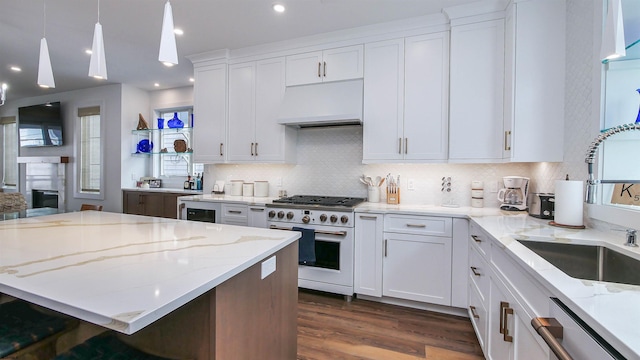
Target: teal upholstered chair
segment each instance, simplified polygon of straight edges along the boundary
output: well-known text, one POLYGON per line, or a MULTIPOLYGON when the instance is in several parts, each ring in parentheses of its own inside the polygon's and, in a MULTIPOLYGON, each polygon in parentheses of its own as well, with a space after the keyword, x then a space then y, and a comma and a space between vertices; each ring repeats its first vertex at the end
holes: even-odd
POLYGON ((70 319, 52 315, 37 310, 28 303, 20 300, 14 300, 0 304, 0 359, 33 359, 50 358, 55 356, 55 343, 58 337, 76 326, 77 320, 70 319))

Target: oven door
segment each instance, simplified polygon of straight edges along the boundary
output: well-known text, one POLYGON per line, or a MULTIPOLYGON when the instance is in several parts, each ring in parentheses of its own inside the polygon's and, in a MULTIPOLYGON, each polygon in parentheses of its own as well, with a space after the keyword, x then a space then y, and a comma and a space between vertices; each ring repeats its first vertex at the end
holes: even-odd
POLYGON ((201 221, 215 223, 221 223, 221 203, 217 202, 203 201, 183 201, 178 198, 178 218, 184 220, 201 221))
MULTIPOLYGON (((316 260, 314 264, 300 264, 298 270, 298 287, 352 296, 353 295, 354 239, 353 228, 315 225, 308 225, 300 226, 296 225, 296 227, 311 229, 315 230, 315 250, 316 260)), ((292 224, 286 223, 270 222, 270 228, 292 230, 292 224)))

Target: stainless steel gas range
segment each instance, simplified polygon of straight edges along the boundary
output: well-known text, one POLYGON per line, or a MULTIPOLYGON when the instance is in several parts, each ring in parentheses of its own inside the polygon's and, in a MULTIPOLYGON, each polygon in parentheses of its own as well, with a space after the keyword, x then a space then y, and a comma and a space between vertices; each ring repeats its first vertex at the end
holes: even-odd
POLYGON ((354 207, 366 200, 362 198, 316 196, 294 196, 274 200, 272 204, 268 204, 268 223, 270 228, 303 231, 303 238, 300 243, 301 251, 299 266, 298 283, 299 287, 345 295, 349 301, 353 293, 354 269, 354 207), (302 256, 304 251, 314 252, 312 261, 302 256))

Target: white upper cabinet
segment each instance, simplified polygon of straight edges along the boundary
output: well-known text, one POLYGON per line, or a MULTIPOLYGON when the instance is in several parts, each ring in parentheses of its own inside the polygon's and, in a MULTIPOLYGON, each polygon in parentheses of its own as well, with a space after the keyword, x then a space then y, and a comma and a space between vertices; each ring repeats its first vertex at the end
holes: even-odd
POLYGON ((277 117, 284 93, 284 57, 229 65, 229 121, 228 127, 229 139, 228 161, 233 162, 265 162, 278 163, 295 161, 294 149, 296 142, 296 131, 277 123, 277 117))
POLYGON ((505 159, 516 162, 563 162, 564 136, 565 51, 566 4, 564 0, 533 0, 514 3, 507 10, 506 24, 505 103, 505 131, 511 132, 504 156, 505 159))
POLYGON ((290 86, 323 82, 355 79, 363 77, 363 45, 351 46, 293 55, 286 57, 286 86, 290 86))
POLYGON ((380 162, 397 161, 406 162, 443 161, 447 160, 448 138, 449 37, 448 32, 436 33, 393 40, 370 43, 365 46, 364 126, 363 133, 363 162, 380 162))
POLYGON ((215 65, 199 66, 194 68, 194 116, 197 128, 193 133, 194 162, 201 163, 217 163, 224 162, 226 158, 226 137, 227 83, 227 64, 222 64, 215 65))
POLYGON ((505 143, 503 129, 504 45, 504 19, 497 19, 488 21, 452 26, 451 33, 450 92, 449 159, 453 162, 494 162, 502 160, 505 143))

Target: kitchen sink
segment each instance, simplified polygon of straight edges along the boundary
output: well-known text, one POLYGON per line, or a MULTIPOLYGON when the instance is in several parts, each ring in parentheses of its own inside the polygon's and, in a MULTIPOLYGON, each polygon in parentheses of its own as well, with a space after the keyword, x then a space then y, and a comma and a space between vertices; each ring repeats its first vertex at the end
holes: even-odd
POLYGON ((628 256, 603 246, 584 245, 548 242, 516 240, 568 275, 575 278, 640 286, 640 260, 628 256))

